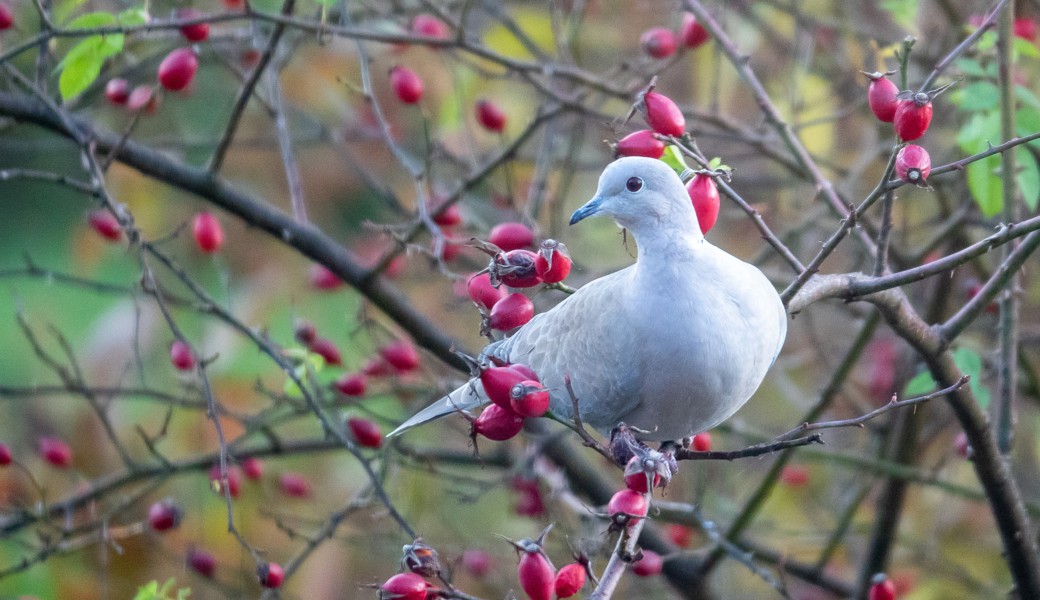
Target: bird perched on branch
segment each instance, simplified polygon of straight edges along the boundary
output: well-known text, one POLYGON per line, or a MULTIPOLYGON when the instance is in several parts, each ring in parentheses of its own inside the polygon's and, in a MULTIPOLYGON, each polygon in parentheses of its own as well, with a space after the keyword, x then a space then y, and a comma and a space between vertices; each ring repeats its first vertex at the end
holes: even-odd
MULTIPOLYGON (((681 440, 717 425, 735 413, 755 392, 780 350, 786 335, 786 313, 777 293, 765 276, 755 267, 705 241, 688 194, 679 176, 661 160, 630 156, 611 163, 602 173, 595 196, 571 215, 570 225, 596 215, 609 216, 635 238, 638 248, 637 263, 586 284, 551 310, 541 313, 509 337, 486 346, 481 356, 508 363, 522 363, 534 370, 551 394, 551 410, 559 416, 571 419, 573 403, 564 383, 569 375, 582 421, 605 433, 623 422, 637 431, 640 440, 681 440)), ((391 435, 461 409, 469 409, 489 402, 479 381, 473 380, 409 419, 391 435)))

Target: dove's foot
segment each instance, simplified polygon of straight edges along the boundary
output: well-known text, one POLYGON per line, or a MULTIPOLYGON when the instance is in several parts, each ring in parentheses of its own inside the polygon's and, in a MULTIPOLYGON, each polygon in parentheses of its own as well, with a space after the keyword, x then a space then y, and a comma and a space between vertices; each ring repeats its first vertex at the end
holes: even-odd
POLYGON ((652 449, 635 437, 638 430, 621 423, 612 431, 609 446, 610 455, 618 464, 625 467, 626 478, 640 472, 646 473, 655 484, 662 487, 667 484, 678 469, 678 465, 674 455, 674 448, 666 449, 662 444, 662 451, 652 449))

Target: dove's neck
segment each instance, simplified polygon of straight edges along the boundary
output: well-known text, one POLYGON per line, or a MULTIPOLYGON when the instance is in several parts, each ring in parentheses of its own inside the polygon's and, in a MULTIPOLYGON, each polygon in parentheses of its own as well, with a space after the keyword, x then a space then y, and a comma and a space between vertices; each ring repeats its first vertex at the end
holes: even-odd
POLYGON ((658 267, 665 267, 676 264, 696 260, 697 255, 707 243, 699 230, 698 225, 694 222, 692 228, 669 226, 657 226, 631 229, 631 232, 636 241, 638 252, 637 269, 641 271, 656 271, 658 267))

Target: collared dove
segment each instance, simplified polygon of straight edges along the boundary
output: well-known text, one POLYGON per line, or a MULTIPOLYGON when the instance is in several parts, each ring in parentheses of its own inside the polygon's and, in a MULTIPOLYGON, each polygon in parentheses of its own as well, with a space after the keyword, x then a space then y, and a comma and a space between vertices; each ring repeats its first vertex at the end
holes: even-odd
MULTIPOLYGON (((696 214, 681 179, 661 160, 628 156, 612 163, 602 173, 595 197, 572 214, 570 225, 594 215, 609 216, 634 236, 638 249, 637 263, 586 284, 549 311, 539 314, 509 337, 486 346, 482 355, 531 367, 551 393, 551 410, 560 417, 571 418, 573 403, 565 388, 565 376, 570 375, 582 421, 604 433, 623 422, 644 432, 637 435, 642 440, 679 440, 716 426, 736 412, 757 389, 780 350, 786 335, 786 313, 775 289, 757 268, 740 260, 704 240, 696 214)), ((469 409, 489 402, 476 379, 413 416, 390 435, 461 409, 469 409)))

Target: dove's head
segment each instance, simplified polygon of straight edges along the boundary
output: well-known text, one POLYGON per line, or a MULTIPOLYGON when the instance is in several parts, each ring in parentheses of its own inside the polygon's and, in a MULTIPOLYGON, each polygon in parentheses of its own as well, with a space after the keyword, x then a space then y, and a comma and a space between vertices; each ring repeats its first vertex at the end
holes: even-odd
POLYGON ((665 230, 680 231, 694 237, 702 237, 693 205, 680 177, 670 167, 660 160, 642 157, 623 157, 607 166, 600 178, 596 195, 572 215, 570 221, 572 225, 592 215, 604 215, 612 217, 618 225, 629 230, 638 237, 665 230))

